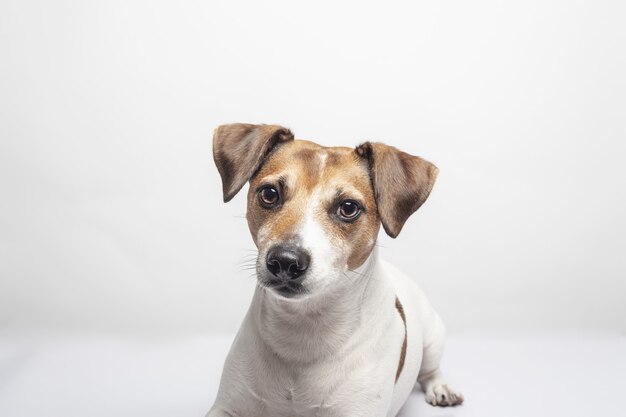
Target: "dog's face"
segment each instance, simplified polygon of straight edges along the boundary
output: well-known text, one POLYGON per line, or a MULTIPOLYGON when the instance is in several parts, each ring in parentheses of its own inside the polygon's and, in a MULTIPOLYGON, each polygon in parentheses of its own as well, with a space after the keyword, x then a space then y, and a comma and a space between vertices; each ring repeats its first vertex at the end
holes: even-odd
POLYGON ((257 276, 260 283, 280 297, 301 298, 330 291, 348 283, 347 271, 352 271, 364 264, 374 247, 381 223, 392 237, 397 236, 408 217, 427 199, 438 170, 430 163, 385 145, 366 143, 356 148, 336 147, 324 147, 308 141, 295 140, 288 130, 279 126, 235 124, 222 126, 216 130, 214 138, 214 157, 223 181, 225 202, 230 200, 246 182, 250 182, 247 203, 247 218, 252 237, 258 249, 257 276))
POLYGON ((366 161, 351 148, 326 148, 307 141, 291 141, 277 147, 250 182, 247 217, 252 236, 259 250, 258 276, 262 284, 269 286, 286 295, 305 293, 316 293, 334 282, 345 271, 355 269, 364 263, 375 244, 380 222, 366 161))

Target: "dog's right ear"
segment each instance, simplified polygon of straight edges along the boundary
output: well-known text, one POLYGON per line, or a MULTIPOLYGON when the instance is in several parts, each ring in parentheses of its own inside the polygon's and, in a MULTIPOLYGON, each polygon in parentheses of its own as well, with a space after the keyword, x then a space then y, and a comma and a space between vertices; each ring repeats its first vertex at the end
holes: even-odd
POLYGON ((213 139, 213 157, 222 180, 224 202, 230 201, 260 167, 266 157, 277 143, 293 140, 294 136, 289 129, 275 125, 260 125, 236 123, 232 124, 222 125, 215 129, 213 139))

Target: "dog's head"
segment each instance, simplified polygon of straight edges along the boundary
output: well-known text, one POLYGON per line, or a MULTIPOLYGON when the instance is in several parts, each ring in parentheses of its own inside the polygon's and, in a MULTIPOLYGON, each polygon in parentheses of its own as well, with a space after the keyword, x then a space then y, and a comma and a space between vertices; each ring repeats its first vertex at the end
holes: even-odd
POLYGON ((221 126, 215 130, 213 148, 214 159, 222 179, 224 202, 229 201, 249 181, 247 218, 252 237, 258 249, 257 274, 260 284, 271 289, 280 296, 292 298, 304 298, 309 294, 319 294, 340 285, 347 272, 359 268, 368 258, 374 247, 381 223, 389 236, 396 238, 409 216, 423 204, 432 189, 438 170, 433 164, 383 144, 366 142, 356 148, 338 147, 324 147, 309 141, 295 140, 293 134, 284 127, 272 125, 230 124, 221 126))

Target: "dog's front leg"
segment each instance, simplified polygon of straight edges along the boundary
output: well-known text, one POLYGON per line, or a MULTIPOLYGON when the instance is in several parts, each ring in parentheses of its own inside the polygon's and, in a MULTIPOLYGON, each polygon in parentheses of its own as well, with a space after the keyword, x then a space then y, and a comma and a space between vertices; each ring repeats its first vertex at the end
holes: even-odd
POLYGON ((426 342, 423 349, 423 357, 420 372, 419 370, 418 380, 425 394, 425 398, 427 402, 434 406, 453 406, 462 404, 464 400, 464 396, 447 382, 443 376, 440 367, 440 363, 443 351, 445 329, 439 316, 434 312, 433 319, 425 330, 425 335, 426 342))

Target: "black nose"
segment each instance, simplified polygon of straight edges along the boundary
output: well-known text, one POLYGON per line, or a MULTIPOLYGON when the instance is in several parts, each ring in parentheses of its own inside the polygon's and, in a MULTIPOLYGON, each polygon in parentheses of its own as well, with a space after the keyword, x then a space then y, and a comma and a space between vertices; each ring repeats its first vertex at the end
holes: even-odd
POLYGON ((267 268, 273 275, 282 280, 296 280, 302 276, 306 271, 310 263, 310 256, 304 249, 291 245, 276 245, 269 250, 266 260, 267 268))

